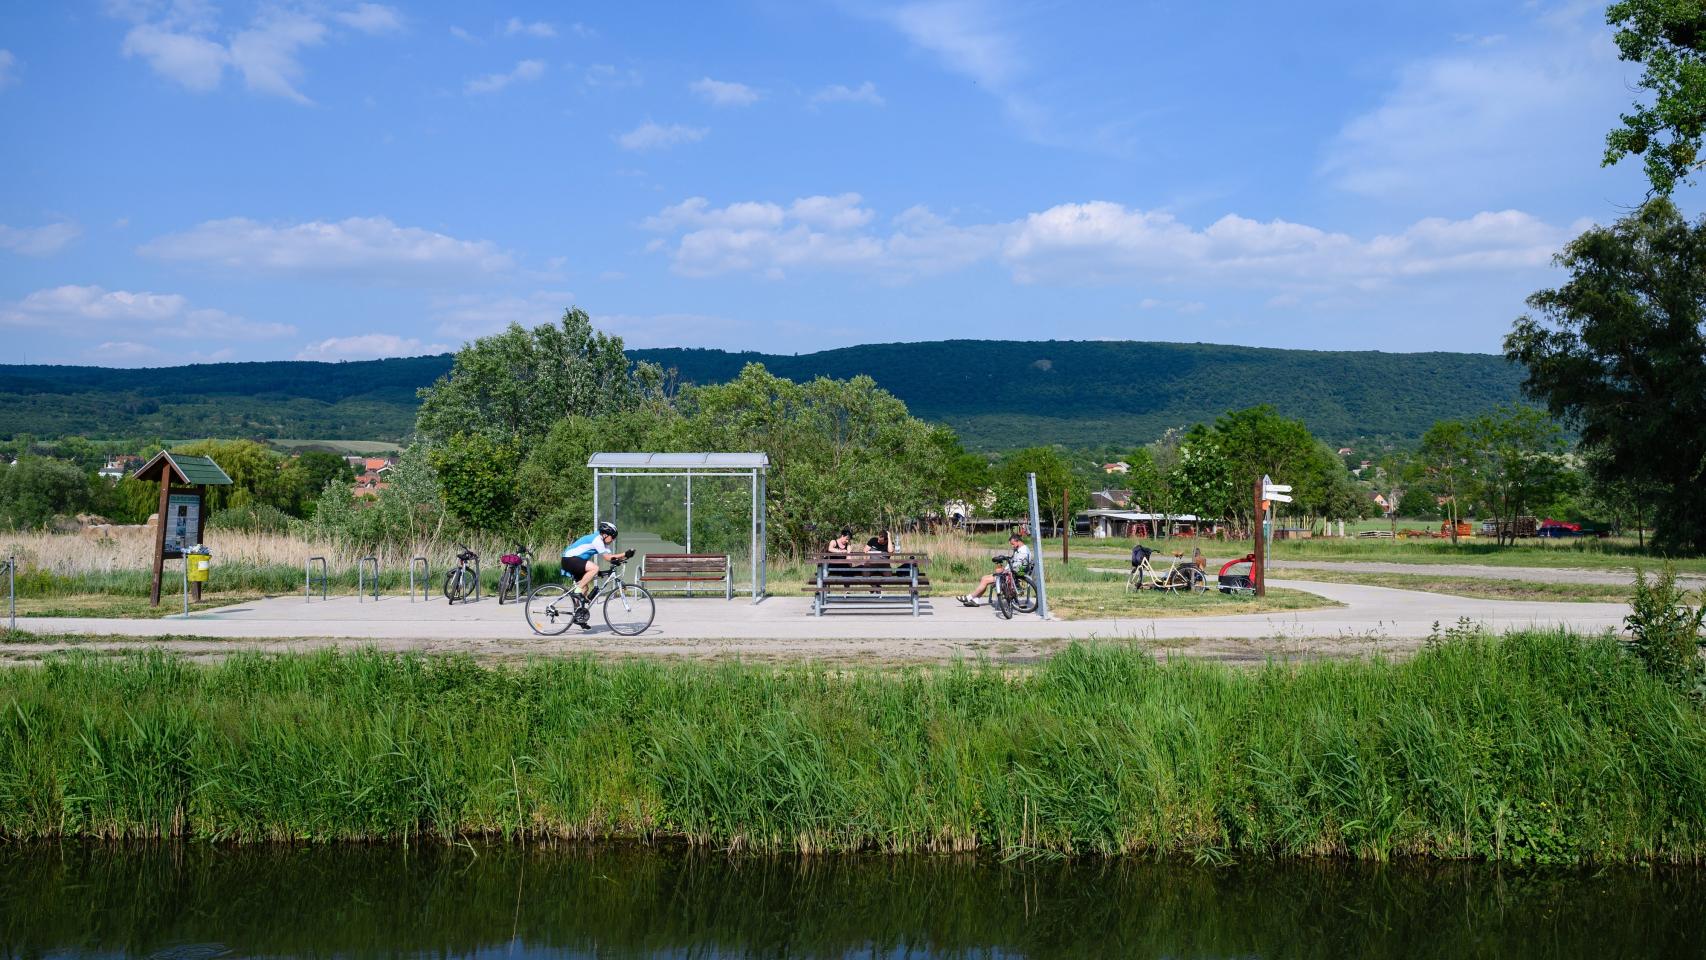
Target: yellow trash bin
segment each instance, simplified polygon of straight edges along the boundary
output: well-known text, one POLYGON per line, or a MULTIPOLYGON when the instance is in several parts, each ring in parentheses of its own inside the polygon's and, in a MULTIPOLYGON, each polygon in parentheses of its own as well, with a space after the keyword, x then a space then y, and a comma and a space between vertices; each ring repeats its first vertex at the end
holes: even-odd
POLYGON ((187 580, 193 583, 206 583, 209 579, 211 556, 206 552, 192 552, 186 554, 187 580))

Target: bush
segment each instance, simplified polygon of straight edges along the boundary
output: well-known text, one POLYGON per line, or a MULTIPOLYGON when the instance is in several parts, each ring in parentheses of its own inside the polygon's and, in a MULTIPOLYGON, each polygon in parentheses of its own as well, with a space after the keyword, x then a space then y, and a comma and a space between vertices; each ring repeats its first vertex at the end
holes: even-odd
POLYGON ((1630 633, 1626 645, 1646 666, 1650 672, 1699 698, 1706 694, 1706 673, 1700 657, 1701 648, 1706 646, 1706 636, 1702 636, 1702 625, 1706 620, 1706 605, 1690 606, 1686 592, 1677 587, 1674 569, 1667 563, 1651 583, 1639 568, 1631 601, 1632 613, 1625 621, 1630 633))

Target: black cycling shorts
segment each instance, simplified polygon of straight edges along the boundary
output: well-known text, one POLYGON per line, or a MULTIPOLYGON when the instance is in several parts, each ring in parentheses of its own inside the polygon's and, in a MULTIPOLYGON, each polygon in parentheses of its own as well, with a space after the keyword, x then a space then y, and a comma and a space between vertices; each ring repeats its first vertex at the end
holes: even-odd
POLYGON ((589 561, 585 558, 578 556, 566 556, 561 558, 561 572, 578 582, 588 569, 589 561))

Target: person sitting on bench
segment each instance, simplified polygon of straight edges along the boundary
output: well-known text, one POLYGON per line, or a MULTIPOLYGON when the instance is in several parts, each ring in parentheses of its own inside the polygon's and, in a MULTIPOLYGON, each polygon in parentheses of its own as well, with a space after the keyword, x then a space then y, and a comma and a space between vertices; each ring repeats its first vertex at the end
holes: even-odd
MULTIPOLYGON (((1020 577, 1028 574, 1031 564, 1031 553, 1018 532, 1010 534, 1009 543, 1012 552, 1009 567, 1015 577, 1020 577)), ((960 597, 960 601, 964 606, 973 607, 978 606, 981 597, 997 583, 997 576, 989 573, 981 578, 978 589, 973 593, 960 597)))

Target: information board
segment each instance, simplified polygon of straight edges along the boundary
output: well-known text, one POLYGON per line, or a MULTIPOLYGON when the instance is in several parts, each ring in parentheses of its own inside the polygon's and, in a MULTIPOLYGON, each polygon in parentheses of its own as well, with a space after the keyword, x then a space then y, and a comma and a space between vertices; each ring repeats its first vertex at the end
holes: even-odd
POLYGON ((169 558, 180 558, 187 547, 195 545, 200 537, 200 518, 202 499, 200 493, 173 493, 169 495, 166 516, 161 520, 165 525, 164 557, 169 558))

